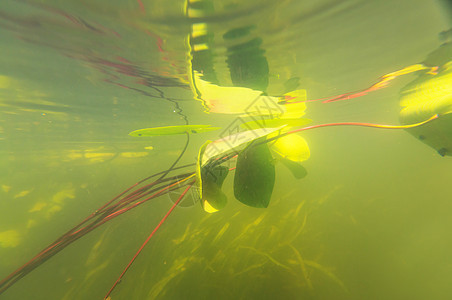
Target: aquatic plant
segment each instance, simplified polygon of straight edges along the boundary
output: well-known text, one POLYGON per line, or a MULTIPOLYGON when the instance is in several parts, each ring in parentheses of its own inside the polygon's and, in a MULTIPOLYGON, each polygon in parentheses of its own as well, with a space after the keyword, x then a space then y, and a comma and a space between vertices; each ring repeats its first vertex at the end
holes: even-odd
MULTIPOLYGON (((103 205, 36 255, 29 261, 5 278, 0 283, 0 295, 19 280, 69 245, 88 233, 116 217, 151 200, 178 189, 185 189, 177 200, 144 242, 105 297, 108 298, 121 279, 150 240, 190 189, 197 183, 202 206, 208 212, 215 212, 225 205, 226 196, 221 190, 221 185, 229 172, 235 169, 234 184, 234 195, 240 202, 253 207, 267 207, 271 198, 275 177, 274 163, 269 147, 274 142, 302 131, 323 127, 338 126, 360 126, 387 129, 404 129, 417 127, 431 122, 440 116, 435 115, 426 120, 415 124, 396 126, 354 122, 321 124, 304 127, 283 132, 284 127, 272 128, 261 128, 246 131, 212 142, 208 142, 203 145, 199 153, 195 171, 186 171, 178 175, 167 177, 170 172, 183 170, 195 166, 195 164, 190 164, 177 167, 176 165, 186 150, 190 134, 204 130, 208 131, 214 127, 203 125, 194 125, 156 128, 141 130, 142 134, 162 135, 171 134, 184 134, 188 137, 186 144, 179 156, 169 169, 143 179, 130 187, 103 205), (236 167, 229 168, 222 165, 233 158, 237 158, 236 167), (216 151, 208 153, 209 146, 216 151), (237 140, 237 134, 242 138, 237 140), (212 148, 215 144, 218 148, 212 148)), ((295 264, 299 265, 308 287, 312 285, 306 275, 307 266, 321 271, 340 285, 343 285, 332 273, 318 263, 304 259, 290 243, 286 243, 295 256, 295 264)), ((242 247, 235 250, 255 252, 276 266, 288 270, 292 268, 274 258, 270 252, 264 252, 252 246, 242 247)), ((174 269, 180 270, 161 281, 160 285, 164 286, 185 268, 179 268, 176 260, 174 269)), ((257 268, 266 262, 259 262, 238 272, 240 275, 257 268)), ((219 240, 228 227, 223 227, 216 235, 214 240, 219 240)), ((151 291, 152 296, 158 294, 162 291, 163 287, 151 291)), ((301 152, 306 151, 304 144, 295 144, 297 148, 302 145, 301 152)), ((303 177, 302 171, 298 170, 296 177, 303 177)), ((223 258, 217 256, 209 265, 223 258)), ((292 159, 288 156, 285 164, 290 165, 287 161, 292 159)), ((279 155, 284 155, 281 150, 280 146, 279 155)), ((250 232, 248 228, 243 234, 250 232)), ((257 221, 256 226, 261 222, 257 221)), ((240 239, 241 235, 235 238, 240 239)))
POLYGON ((400 93, 401 94, 400 101, 401 110, 399 115, 401 123, 406 125, 422 121, 434 115, 440 115, 443 117, 437 122, 421 127, 416 126, 405 128, 413 136, 436 150, 439 155, 444 156, 452 156, 452 124, 451 120, 452 108, 452 63, 450 55, 452 48, 452 43, 448 42, 443 44, 440 48, 432 52, 428 57, 425 62, 408 66, 396 71, 381 76, 378 81, 367 88, 360 90, 346 93, 331 97, 318 99, 296 101, 290 100, 288 101, 284 100, 278 103, 291 105, 305 102, 322 101, 322 103, 327 103, 357 98, 386 87, 394 80, 401 76, 413 73, 417 73, 418 77, 403 88, 400 93))

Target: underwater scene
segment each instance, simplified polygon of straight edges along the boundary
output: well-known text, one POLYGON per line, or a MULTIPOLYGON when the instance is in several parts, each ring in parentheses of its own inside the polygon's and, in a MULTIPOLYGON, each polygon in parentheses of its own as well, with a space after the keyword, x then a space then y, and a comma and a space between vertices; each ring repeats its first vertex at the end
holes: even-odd
POLYGON ((452 0, 304 0, 221 0, 138 0, 116 1, 90 0, 1 0, 0 11, 0 300, 138 299, 440 299, 449 299, 452 294, 452 89, 452 0))

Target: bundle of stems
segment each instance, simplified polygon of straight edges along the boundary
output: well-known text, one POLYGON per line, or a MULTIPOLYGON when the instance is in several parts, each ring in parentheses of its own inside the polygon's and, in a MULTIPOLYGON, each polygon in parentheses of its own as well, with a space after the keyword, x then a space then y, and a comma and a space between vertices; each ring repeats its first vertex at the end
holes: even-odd
MULTIPOLYGON (((100 207, 78 224, 65 233, 45 248, 23 265, 2 280, 0 282, 0 295, 15 283, 56 254, 83 236, 102 225, 120 215, 146 202, 184 187, 194 185, 188 180, 194 176, 194 172, 189 172, 166 178, 161 177, 151 182, 151 179, 169 172, 168 170, 145 178, 134 184, 106 203, 100 207)), ((175 168, 171 170, 176 170, 194 166, 194 164, 190 164, 175 168)))

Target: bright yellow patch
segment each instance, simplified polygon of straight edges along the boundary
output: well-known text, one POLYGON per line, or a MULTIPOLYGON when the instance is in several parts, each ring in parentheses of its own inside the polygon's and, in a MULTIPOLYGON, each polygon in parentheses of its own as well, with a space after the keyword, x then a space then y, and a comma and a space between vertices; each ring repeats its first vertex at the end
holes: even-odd
POLYGON ((281 156, 290 160, 297 162, 301 162, 307 160, 310 156, 310 151, 307 142, 300 135, 292 134, 278 139, 271 145, 271 149, 281 156))
POLYGON ((19 233, 15 230, 9 230, 1 232, 0 233, 0 246, 4 248, 13 248, 18 246, 21 242, 22 238, 19 233))
POLYGON ((207 24, 205 23, 196 23, 192 25, 192 31, 191 36, 194 38, 202 36, 207 34, 208 32, 207 28, 207 24))
POLYGON ((83 157, 83 154, 81 152, 75 151, 71 151, 67 156, 68 159, 70 160, 74 160, 79 159, 83 157))
POLYGON ((14 198, 18 198, 23 197, 29 194, 32 190, 26 190, 22 191, 18 193, 15 195, 14 194, 14 198))
POLYGON ((299 102, 302 101, 306 101, 307 97, 306 90, 302 89, 298 90, 296 90, 286 94, 284 95, 287 97, 293 98, 293 99, 286 102, 288 103, 284 105, 286 111, 279 117, 283 119, 299 118, 305 115, 306 106, 305 102, 299 102), (290 103, 292 102, 297 102, 295 103, 290 103))
POLYGON ((84 157, 91 160, 91 161, 96 162, 101 162, 109 158, 111 158, 116 154, 112 153, 104 152, 106 153, 85 153, 84 157))
POLYGON ((403 91, 400 104, 403 108, 400 114, 405 123, 409 123, 424 119, 437 113, 446 114, 452 112, 452 71, 448 71, 441 74, 414 86, 411 90, 403 91))
POLYGON ((3 191, 7 193, 10 191, 11 187, 12 186, 5 185, 3 185, 1 186, 3 191))
POLYGON ((121 155, 121 157, 130 158, 136 158, 143 157, 149 155, 149 153, 147 152, 123 152, 119 155, 121 155))
POLYGON ((62 206, 58 205, 54 205, 52 206, 47 210, 46 214, 46 218, 49 219, 56 213, 62 210, 62 206))
POLYGON ((9 88, 11 84, 11 80, 10 77, 2 75, 0 75, 0 88, 3 89, 9 88))
POLYGON ((75 190, 71 185, 71 187, 61 190, 55 194, 54 195, 52 198, 52 202, 60 204, 66 199, 68 198, 72 199, 75 198, 75 190))
POLYGON ((204 43, 205 44, 197 44, 193 45, 193 50, 196 51, 201 51, 209 49, 208 45, 204 43))
MULTIPOLYGON (((262 91, 255 90, 243 87, 233 87, 219 86, 202 79, 202 75, 195 71, 194 74, 194 85, 199 93, 198 100, 202 101, 211 113, 234 114, 249 114, 258 115, 264 113, 269 114, 268 108, 262 109, 260 106, 264 105, 270 108, 278 108, 278 99, 275 97, 262 96, 262 91), (254 103, 257 105, 252 105, 254 103)), ((280 113, 285 108, 281 105, 280 109, 276 109, 276 113, 280 113)), ((271 111, 271 113, 275 113, 275 111, 271 111)))
POLYGON ((30 213, 40 211, 49 204, 45 203, 46 202, 38 202, 29 210, 27 211, 30 213))
POLYGON ((203 200, 203 207, 205 211, 209 213, 213 213, 218 211, 218 209, 216 209, 212 206, 210 204, 207 200, 203 200))
POLYGON ((37 222, 36 220, 32 219, 31 219, 27 221, 27 225, 26 228, 29 229, 35 226, 36 226, 37 222))

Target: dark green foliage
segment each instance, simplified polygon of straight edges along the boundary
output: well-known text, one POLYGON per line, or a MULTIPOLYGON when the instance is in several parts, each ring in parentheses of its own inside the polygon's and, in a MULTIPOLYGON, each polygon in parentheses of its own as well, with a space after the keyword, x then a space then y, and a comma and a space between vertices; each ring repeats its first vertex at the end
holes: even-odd
POLYGON ((266 208, 270 202, 275 180, 275 169, 272 156, 266 143, 259 144, 262 139, 259 139, 249 145, 242 151, 238 155, 234 180, 234 194, 237 200, 249 206, 255 207, 266 208))
POLYGON ((228 167, 218 165, 214 167, 208 167, 208 164, 207 166, 203 167, 201 171, 201 175, 202 177, 203 183, 210 182, 215 184, 216 185, 220 188, 221 188, 224 181, 227 176, 229 171, 228 167))
POLYGON ((289 79, 284 83, 284 93, 288 93, 293 91, 297 89, 300 84, 300 78, 298 77, 293 77, 289 79))
POLYGON ((307 171, 300 163, 296 162, 293 161, 286 158, 282 158, 284 159, 281 159, 281 163, 289 169, 294 177, 297 179, 301 179, 305 177, 307 175, 307 171))
POLYGON ((222 185, 229 171, 228 167, 223 166, 219 166, 211 167, 206 166, 201 170, 202 186, 202 194, 203 201, 208 201, 209 205, 218 210, 222 208, 226 205, 227 201, 227 197, 221 190, 222 185))

